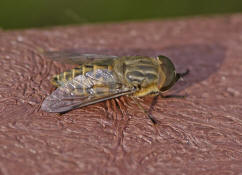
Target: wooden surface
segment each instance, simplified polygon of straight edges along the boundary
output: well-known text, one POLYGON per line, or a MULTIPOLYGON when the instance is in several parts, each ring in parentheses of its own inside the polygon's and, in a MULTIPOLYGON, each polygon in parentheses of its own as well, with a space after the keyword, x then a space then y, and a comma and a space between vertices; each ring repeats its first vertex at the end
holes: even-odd
MULTIPOLYGON (((165 174, 169 175, 173 174, 237 174, 242 173, 242 15, 238 15, 210 17, 201 17, 161 21, 131 22, 127 23, 113 24, 60 27, 43 29, 32 29, 20 31, 0 31, 0 158, 0 174, 25 174, 104 174, 109 175, 128 174, 132 175, 137 174, 165 174), (44 50, 55 50, 84 49, 105 50, 106 54, 114 53, 118 55, 155 55, 162 54, 170 57, 175 64, 179 73, 189 67, 191 73, 176 85, 169 93, 188 94, 186 99, 158 99, 157 103, 153 108, 152 113, 158 121, 158 125, 154 127, 150 120, 146 118, 135 104, 128 98, 122 98, 118 99, 119 108, 115 106, 114 100, 93 105, 72 111, 61 116, 44 112, 39 109, 44 98, 54 90, 48 79, 56 73, 66 70, 72 66, 49 61, 40 52, 44 50)), ((148 97, 142 102, 147 109, 152 99, 148 97)))

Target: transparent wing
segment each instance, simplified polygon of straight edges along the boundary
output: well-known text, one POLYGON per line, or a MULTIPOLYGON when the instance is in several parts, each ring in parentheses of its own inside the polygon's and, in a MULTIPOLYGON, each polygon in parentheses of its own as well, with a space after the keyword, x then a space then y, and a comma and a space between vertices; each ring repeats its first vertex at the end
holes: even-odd
POLYGON ((48 58, 54 61, 56 61, 69 64, 84 64, 96 61, 101 61, 109 59, 111 60, 115 58, 117 58, 117 56, 109 55, 98 54, 90 53, 84 53, 73 51, 62 51, 58 52, 45 52, 44 55, 48 58))
POLYGON ((124 95, 127 95, 135 92, 135 89, 130 88, 125 86, 120 82, 119 82, 117 78, 113 72, 106 70, 99 69, 95 72, 88 72, 84 75, 80 75, 69 81, 62 86, 56 89, 51 95, 46 98, 42 104, 42 110, 49 112, 55 112, 59 113, 68 111, 76 108, 85 106, 106 100, 124 95))

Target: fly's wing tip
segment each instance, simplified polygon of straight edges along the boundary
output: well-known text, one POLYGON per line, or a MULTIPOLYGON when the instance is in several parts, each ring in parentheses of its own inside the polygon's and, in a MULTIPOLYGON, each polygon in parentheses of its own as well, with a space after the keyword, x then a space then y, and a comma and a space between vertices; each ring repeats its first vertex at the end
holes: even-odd
POLYGON ((59 110, 61 109, 57 107, 58 101, 54 100, 53 100, 49 97, 47 97, 43 102, 41 106, 41 110, 46 111, 44 112, 54 113, 58 113, 65 112, 65 110, 59 110))
POLYGON ((55 97, 53 100, 53 96, 48 96, 43 102, 41 106, 41 110, 49 113, 61 113, 66 112, 78 107, 79 105, 79 103, 78 103, 74 105, 73 106, 71 102, 69 102, 67 103, 59 99, 55 99, 55 97))
MULTIPOLYGON (((47 99, 45 99, 42 104, 41 106, 41 110, 47 112, 56 112, 54 111, 53 111, 51 107, 50 108, 49 100, 47 99)), ((47 98, 48 98, 48 97, 47 96, 47 98)))

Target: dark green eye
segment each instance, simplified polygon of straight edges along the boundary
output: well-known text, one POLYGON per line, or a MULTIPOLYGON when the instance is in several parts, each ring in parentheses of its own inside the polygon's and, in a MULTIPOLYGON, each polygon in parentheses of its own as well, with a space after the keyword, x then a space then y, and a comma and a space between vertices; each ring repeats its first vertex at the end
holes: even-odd
POLYGON ((160 61, 161 61, 162 65, 161 63, 161 68, 165 75, 166 75, 166 79, 164 84, 160 90, 162 91, 166 91, 167 90, 174 85, 174 84, 177 80, 177 77, 174 64, 171 61, 168 57, 160 55, 161 56, 158 56, 160 61))

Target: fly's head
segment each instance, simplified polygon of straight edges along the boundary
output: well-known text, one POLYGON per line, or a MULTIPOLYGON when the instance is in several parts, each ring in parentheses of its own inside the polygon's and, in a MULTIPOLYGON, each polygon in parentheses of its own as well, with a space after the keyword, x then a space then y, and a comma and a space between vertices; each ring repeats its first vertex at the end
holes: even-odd
POLYGON ((176 72, 175 67, 171 60, 168 57, 160 55, 157 59, 159 59, 160 64, 161 68, 161 71, 160 78, 163 83, 161 84, 160 91, 162 92, 167 90, 172 87, 181 76, 181 74, 177 73, 176 72))

